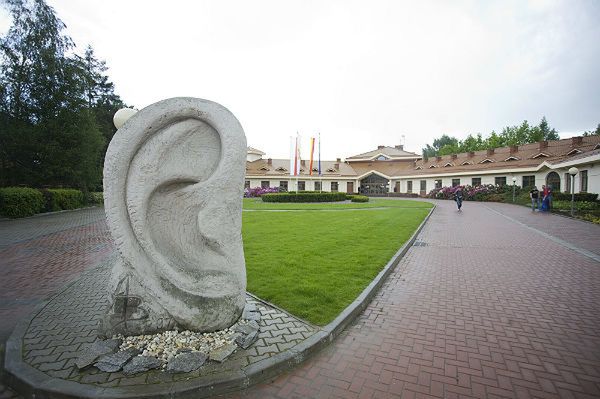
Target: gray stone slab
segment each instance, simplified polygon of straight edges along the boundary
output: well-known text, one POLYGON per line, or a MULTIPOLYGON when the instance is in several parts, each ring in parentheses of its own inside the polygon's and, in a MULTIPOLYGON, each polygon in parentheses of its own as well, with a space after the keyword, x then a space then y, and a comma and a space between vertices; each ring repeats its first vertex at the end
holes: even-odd
POLYGON ((248 335, 259 330, 259 326, 257 322, 253 320, 246 324, 240 324, 236 326, 235 331, 241 333, 245 335, 248 335))
POLYGON ((120 351, 116 353, 107 355, 100 357, 94 365, 96 367, 102 371, 107 372, 116 372, 122 369, 122 368, 132 357, 136 356, 139 352, 136 348, 130 348, 123 351, 120 351))
POLYGON ((253 343, 257 341, 259 333, 259 330, 255 330, 250 333, 251 334, 243 335, 239 336, 235 341, 242 349, 248 349, 253 343))
POLYGON ((115 353, 118 349, 121 343, 121 341, 117 339, 109 339, 107 340, 97 341, 90 345, 85 347, 79 354, 75 362, 76 366, 80 369, 86 368, 91 365, 100 357, 104 355, 115 353))
POLYGON ((123 373, 126 375, 131 375, 136 374, 150 370, 160 368, 162 365, 162 361, 154 357, 150 356, 134 356, 128 363, 123 366, 123 373))
POLYGON ((235 343, 230 343, 222 346, 210 352, 209 356, 210 360, 213 360, 218 362, 222 362, 230 356, 238 347, 235 343))
POLYGON ((187 352, 178 355, 168 363, 167 371, 171 373, 188 373, 197 370, 204 365, 208 357, 205 353, 199 352, 187 352))

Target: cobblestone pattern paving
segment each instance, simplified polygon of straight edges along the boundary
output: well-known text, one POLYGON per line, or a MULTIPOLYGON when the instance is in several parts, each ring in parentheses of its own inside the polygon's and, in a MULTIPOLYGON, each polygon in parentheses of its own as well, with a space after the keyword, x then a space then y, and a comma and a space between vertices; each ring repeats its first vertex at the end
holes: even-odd
POLYGON ((525 212, 522 207, 514 206, 510 204, 496 203, 487 203, 486 206, 498 211, 505 215, 513 218, 529 226, 540 230, 546 233, 558 238, 574 244, 586 250, 600 255, 600 246, 598 240, 598 226, 588 222, 583 222, 578 220, 538 211, 532 212, 529 207, 525 212))
MULTIPOLYGON (((365 311, 333 344, 293 371, 280 376, 272 382, 259 385, 237 394, 222 396, 230 398, 581 398, 600 398, 600 264, 513 222, 477 203, 466 203, 460 214, 450 201, 437 202, 438 207, 413 246, 365 311)), ((564 218, 550 215, 539 215, 547 224, 538 221, 537 227, 552 232, 560 224, 563 237, 581 238, 600 246, 600 228, 576 231, 584 222, 564 223, 564 218)))
POLYGON ((32 218, 23 221, 24 227, 19 229, 17 221, 1 221, 0 226, 3 232, 10 223, 10 229, 19 238, 18 242, 0 249, 0 321, 0 340, 5 340, 13 329, 17 320, 30 312, 40 302, 69 282, 74 280, 84 271, 98 264, 115 250, 103 217, 98 218, 98 208, 93 209, 64 213, 32 218), (41 231, 48 234, 36 234, 29 231, 32 220, 42 223, 41 231), (53 220, 57 225, 54 232, 46 233, 52 230, 52 226, 45 218, 53 220), (35 238, 28 240, 22 239, 30 232, 35 238))
POLYGON ((46 305, 43 309, 32 321, 23 337, 23 358, 25 362, 50 376, 83 384, 92 384, 103 387, 118 387, 185 380, 241 369, 293 347, 315 333, 316 328, 297 319, 248 295, 247 302, 254 303, 261 313, 259 340, 246 350, 239 349, 222 364, 212 362, 194 373, 172 374, 160 371, 153 371, 128 377, 122 373, 105 373, 93 367, 80 371, 74 365, 79 350, 97 339, 97 327, 100 319, 109 304, 108 299, 108 290, 103 282, 107 281, 110 273, 111 258, 99 267, 84 273, 80 279, 46 305))
POLYGON ((72 228, 90 224, 105 220, 104 209, 101 207, 93 207, 72 211, 59 212, 48 214, 44 214, 22 219, 0 219, 0 249, 3 249, 14 244, 72 228))

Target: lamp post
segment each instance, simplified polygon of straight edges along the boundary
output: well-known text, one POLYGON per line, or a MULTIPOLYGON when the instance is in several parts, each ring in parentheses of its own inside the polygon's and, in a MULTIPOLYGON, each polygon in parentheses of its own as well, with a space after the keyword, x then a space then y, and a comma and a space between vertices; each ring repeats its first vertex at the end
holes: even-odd
POLYGON ((571 175, 572 186, 571 190, 572 194, 571 207, 571 215, 573 218, 574 214, 574 206, 575 182, 574 178, 578 173, 578 168, 574 167, 571 167, 568 171, 569 175, 571 175))
POLYGON ((515 201, 515 190, 516 186, 515 185, 517 178, 513 176, 512 178, 513 186, 513 196, 512 200, 514 204, 515 201))

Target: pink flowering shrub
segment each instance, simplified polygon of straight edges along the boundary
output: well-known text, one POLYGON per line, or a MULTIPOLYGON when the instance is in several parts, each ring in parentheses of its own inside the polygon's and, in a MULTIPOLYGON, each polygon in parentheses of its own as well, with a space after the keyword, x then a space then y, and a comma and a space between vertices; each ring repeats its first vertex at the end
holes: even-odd
POLYGON ((244 198, 250 198, 259 197, 264 194, 271 193, 276 193, 280 192, 279 187, 269 187, 267 188, 257 187, 255 188, 246 188, 244 191, 244 198))
POLYGON ((470 185, 451 187, 442 187, 431 190, 427 196, 428 198, 441 199, 453 199, 454 193, 459 187, 462 188, 463 193, 463 197, 465 200, 484 201, 490 196, 496 194, 502 194, 506 192, 506 186, 497 186, 490 184, 485 185, 470 186, 470 185))

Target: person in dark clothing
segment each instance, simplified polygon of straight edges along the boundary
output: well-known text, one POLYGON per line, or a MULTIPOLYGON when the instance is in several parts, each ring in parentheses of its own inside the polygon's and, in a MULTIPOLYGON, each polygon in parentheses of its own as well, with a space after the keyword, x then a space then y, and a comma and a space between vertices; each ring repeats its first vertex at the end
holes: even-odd
POLYGON ((462 187, 459 186, 454 193, 454 200, 456 201, 457 205, 459 211, 461 211, 462 204, 463 198, 463 194, 462 187))
POLYGON ((540 199, 540 193, 536 186, 535 185, 531 191, 530 189, 530 197, 532 205, 532 211, 536 211, 535 210, 537 206, 538 210, 541 208, 540 199))

